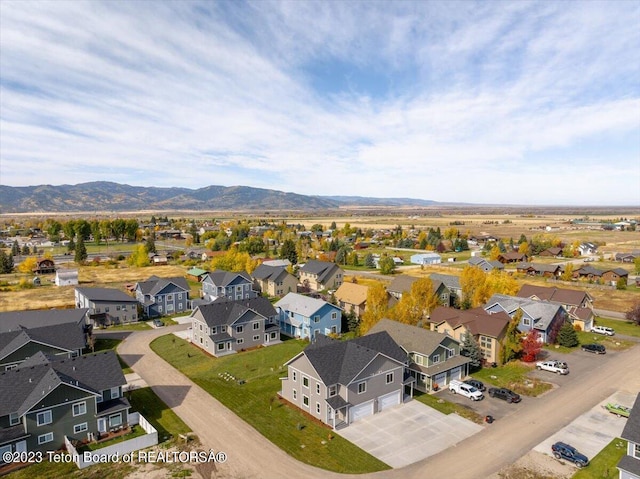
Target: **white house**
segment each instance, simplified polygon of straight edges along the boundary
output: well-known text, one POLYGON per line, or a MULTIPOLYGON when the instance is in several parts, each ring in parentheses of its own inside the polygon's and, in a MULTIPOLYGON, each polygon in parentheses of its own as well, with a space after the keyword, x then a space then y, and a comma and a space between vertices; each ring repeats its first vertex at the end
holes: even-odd
POLYGON ((78 276, 78 269, 56 269, 55 284, 58 286, 79 285, 78 276))

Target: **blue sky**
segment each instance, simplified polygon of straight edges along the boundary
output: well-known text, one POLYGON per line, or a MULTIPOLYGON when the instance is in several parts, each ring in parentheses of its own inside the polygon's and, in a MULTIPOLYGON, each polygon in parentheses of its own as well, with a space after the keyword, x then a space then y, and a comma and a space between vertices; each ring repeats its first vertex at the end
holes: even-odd
POLYGON ((0 185, 72 184, 100 180, 147 186, 200 188, 209 185, 246 185, 306 194, 420 198, 446 202, 496 203, 543 205, 640 205, 640 1, 512 2, 421 1, 385 2, 348 1, 228 2, 36 2, 4 0, 0 4, 0 185))

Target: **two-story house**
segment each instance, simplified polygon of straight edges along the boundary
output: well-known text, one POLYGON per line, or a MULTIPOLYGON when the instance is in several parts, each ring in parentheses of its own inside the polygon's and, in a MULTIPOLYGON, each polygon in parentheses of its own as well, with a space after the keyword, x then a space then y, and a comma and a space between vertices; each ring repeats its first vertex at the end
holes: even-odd
POLYGON ((462 289, 459 276, 439 273, 431 273, 429 276, 434 284, 434 289, 436 289, 436 283, 439 282, 443 284, 446 288, 446 292, 443 291, 439 296, 440 304, 444 306, 457 306, 463 299, 462 289), (447 296, 443 296, 443 294, 447 294, 447 296))
POLYGON ((103 326, 135 322, 139 320, 138 311, 138 301, 122 291, 112 288, 90 288, 83 287, 79 288, 75 288, 75 302, 76 308, 89 308, 89 317, 94 325, 103 326))
POLYGON ((130 403, 123 396, 123 388, 126 382, 115 352, 107 351, 69 359, 52 360, 39 351, 16 369, 0 372, 0 452, 56 451, 63 448, 65 436, 72 440, 84 441, 98 438, 101 434, 127 426, 130 403))
POLYGON ((498 294, 494 294, 488 301, 484 307, 488 313, 506 312, 512 319, 520 309, 523 313, 518 328, 521 332, 526 333, 533 329, 537 330, 540 336, 540 341, 544 343, 555 343, 557 333, 565 321, 570 321, 569 315, 565 309, 561 304, 544 301, 540 301, 512 296, 498 294))
POLYGON ((359 318, 361 317, 365 310, 368 291, 368 287, 363 285, 347 282, 341 285, 335 293, 335 297, 341 309, 346 313, 354 313, 359 318))
POLYGON ((202 298, 208 301, 214 301, 220 298, 233 301, 236 300, 256 298, 257 294, 253 287, 253 283, 248 273, 244 272, 229 272, 221 270, 216 270, 205 275, 201 281, 202 289, 202 298))
POLYGON ((346 426, 358 420, 402 403, 404 398, 406 354, 387 333, 381 332, 346 341, 334 340, 323 335, 318 336, 300 353, 286 363, 287 376, 281 379, 281 387, 280 396, 310 415, 335 429, 346 426))
POLYGON ((617 467, 619 471, 619 479, 640 479, 640 393, 636 399, 622 433, 620 437, 627 441, 627 454, 618 462, 617 467))
POLYGON ((342 269, 334 263, 330 262, 315 260, 308 260, 299 270, 299 280, 302 285, 312 291, 318 291, 336 289, 343 283, 344 277, 344 273, 342 269))
POLYGON ((135 293, 137 301, 142 305, 144 313, 147 317, 151 318, 164 315, 169 315, 189 311, 191 307, 190 300, 190 288, 185 278, 181 277, 161 278, 156 276, 152 276, 145 281, 137 283, 135 287, 135 293))
POLYGON ((325 301, 295 293, 289 293, 274 305, 278 313, 278 319, 281 332, 288 336, 303 339, 310 339, 318 335, 337 334, 341 332, 341 312, 340 308, 325 301))
POLYGON ((254 289, 273 297, 282 297, 290 292, 297 292, 298 279, 293 275, 288 272, 284 266, 272 266, 261 264, 255 269, 251 275, 254 283, 254 289))
POLYGON ((579 326, 582 331, 590 332, 595 319, 595 315, 593 311, 593 299, 588 292, 584 291, 563 288, 539 286, 535 285, 525 284, 521 288, 517 294, 518 297, 527 298, 561 304, 569 314, 569 318, 574 326, 579 326))
MULTIPOLYGON (((455 284, 449 275, 436 275, 432 274, 430 277, 432 283, 434 294, 438 299, 439 303, 444 306, 450 306, 454 304, 456 297, 446 283, 455 284)), ((398 300, 402 299, 403 294, 410 292, 414 283, 421 278, 406 275, 397 275, 387 287, 387 292, 393 297, 398 300)))
POLYGON ((484 362, 489 364, 499 363, 502 343, 511 319, 505 312, 490 314, 482 308, 476 308, 469 310, 462 310, 439 307, 431 312, 431 330, 451 336, 462 344, 466 335, 470 334, 474 338, 480 349, 484 362))
POLYGON ((367 335, 385 332, 407 353, 409 361, 409 373, 415 380, 415 388, 421 391, 427 392, 445 387, 452 380, 458 380, 467 376, 469 359, 460 355, 460 343, 450 336, 414 326, 384 318, 371 328, 367 335))
POLYGON ((212 355, 218 357, 235 353, 239 351, 260 346, 267 346, 280 343, 280 331, 277 319, 277 312, 268 299, 260 296, 249 300, 229 301, 220 299, 212 303, 199 305, 191 314, 192 326, 192 343, 203 349, 212 355))

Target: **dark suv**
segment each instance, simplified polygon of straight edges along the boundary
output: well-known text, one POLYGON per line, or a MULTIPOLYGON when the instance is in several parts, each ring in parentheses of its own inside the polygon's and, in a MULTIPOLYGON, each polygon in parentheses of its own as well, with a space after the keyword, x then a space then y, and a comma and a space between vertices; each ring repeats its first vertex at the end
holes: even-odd
POLYGON ((556 459, 564 459, 568 461, 572 462, 578 467, 584 467, 588 465, 589 461, 587 457, 579 452, 573 447, 565 443, 557 442, 551 446, 553 454, 556 459))
POLYGON ((597 354, 604 354, 606 353, 606 349, 604 345, 598 344, 585 344, 580 347, 584 351, 589 352, 597 354))
POLYGON ((480 391, 485 391, 486 387, 485 386, 481 381, 474 379, 467 379, 469 380, 464 380, 463 382, 474 387, 480 391))
POLYGON ((520 395, 506 388, 490 388, 488 391, 489 396, 505 400, 509 403, 516 403, 521 401, 520 395))

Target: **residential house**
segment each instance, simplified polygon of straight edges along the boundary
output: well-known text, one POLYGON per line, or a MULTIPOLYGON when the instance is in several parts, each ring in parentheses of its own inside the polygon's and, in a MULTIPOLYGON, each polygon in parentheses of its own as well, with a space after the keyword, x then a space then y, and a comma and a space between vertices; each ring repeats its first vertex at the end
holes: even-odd
POLYGON ((500 270, 504 269, 503 263, 497 260, 493 260, 489 261, 481 257, 477 256, 473 256, 468 260, 468 264, 479 268, 487 273, 495 269, 499 269, 500 270))
POLYGON ((55 282, 56 286, 62 286, 77 285, 79 284, 78 277, 78 269, 61 269, 56 270, 55 282))
POLYGON ((619 479, 640 479, 640 393, 636 399, 620 437, 627 441, 627 454, 621 458, 617 465, 619 472, 619 479))
POLYGON ((280 396, 313 417, 335 429, 344 427, 356 421, 402 403, 404 399, 406 354, 385 331, 346 341, 336 340, 320 335, 301 352, 287 362, 287 376, 281 379, 281 387, 280 396))
POLYGON ((36 274, 46 274, 55 272, 55 264, 53 260, 49 258, 41 258, 37 260, 36 267, 32 270, 36 274))
POLYGON ((65 436, 71 440, 84 441, 98 438, 102 434, 128 426, 129 402, 122 394, 126 382, 115 352, 107 351, 69 359, 53 360, 38 352, 16 369, 0 372, 0 452, 11 452, 54 451, 62 449, 65 443, 65 436))
POLYGON ((546 264, 542 263, 525 262, 521 262, 516 265, 517 272, 522 274, 526 274, 532 276, 537 276, 549 278, 558 278, 562 274, 562 270, 559 265, 546 264))
POLYGON ((254 289, 273 297, 282 297, 290 292, 297 292, 298 279, 293 275, 288 272, 284 266, 270 266, 263 263, 256 268, 251 275, 254 285, 254 289))
POLYGON ((289 293, 274 305, 278 313, 278 319, 281 332, 287 336, 304 339, 310 339, 320 335, 337 334, 341 332, 341 312, 340 308, 325 301, 295 293, 289 293))
POLYGON ((574 270, 572 274, 573 278, 594 282, 599 282, 602 277, 603 271, 596 268, 590 265, 584 265, 579 268, 574 270))
POLYGON ((160 254, 152 252, 151 252, 147 255, 149 256, 149 260, 154 266, 167 265, 168 263, 168 256, 164 254, 160 254))
POLYGON ((618 280, 622 280, 625 285, 627 284, 629 275, 628 271, 622 268, 615 268, 613 269, 605 270, 602 274, 602 281, 606 284, 617 285, 618 280))
POLYGON ((440 301, 443 306, 457 306, 463 299, 462 289, 459 276, 439 273, 431 273, 429 277, 434 284, 434 290, 437 291, 436 282, 442 283, 448 291, 448 297, 445 297, 439 294, 440 301))
POLYGON ((75 300, 76 308, 89 308, 89 317, 93 325, 102 326, 134 322, 139 321, 138 308, 138 301, 122 291, 112 288, 92 288, 83 287, 79 288, 75 288, 75 300))
POLYGON ((192 280, 195 281, 201 282, 204 278, 208 272, 208 271, 205 270, 197 267, 192 267, 194 268, 189 269, 186 273, 187 278, 192 280))
POLYGON ((512 252, 508 252, 500 254, 497 259, 504 264, 509 263, 526 262, 528 258, 526 254, 515 251, 510 251, 512 252))
POLYGON ((616 285, 618 280, 622 279, 626 285, 628 278, 629 272, 622 268, 616 268, 604 270, 597 269, 590 265, 584 265, 573 271, 573 277, 584 280, 595 282, 600 282, 604 284, 616 285))
MULTIPOLYGON (((450 275, 436 275, 432 274, 430 278, 432 282, 434 293, 443 306, 453 306, 458 294, 454 295, 447 285, 447 283, 455 286, 455 281, 451 277, 445 278, 450 275)), ((400 300, 405 292, 410 292, 413 284, 421 278, 405 275, 399 275, 394 278, 387 288, 388 293, 397 300, 400 300)), ((458 287, 459 289, 459 280, 458 287)))
POLYGON ((386 332, 405 351, 409 359, 409 373, 415 380, 416 389, 426 392, 443 388, 452 380, 462 379, 468 375, 468 367, 469 359, 460 355, 460 345, 458 341, 448 335, 418 327, 401 323, 388 319, 381 319, 366 335, 386 332))
POLYGON ((419 253, 415 254, 410 257, 410 262, 413 264, 424 265, 435 264, 439 264, 443 261, 439 254, 431 252, 432 253, 419 253))
POLYGON ((267 298, 259 296, 248 300, 231 301, 220 299, 212 303, 198 306, 191 314, 192 326, 192 342, 212 355, 217 357, 235 353, 241 350, 280 343, 280 331, 278 323, 276 310, 267 298))
POLYGON ((135 287, 135 293, 137 301, 141 304, 145 315, 150 318, 165 315, 169 315, 189 311, 191 307, 190 300, 190 288, 185 278, 181 277, 160 278, 154 275, 142 282, 138 282, 135 287))
POLYGON ((551 247, 544 250, 539 253, 539 256, 552 257, 558 257, 562 256, 563 249, 560 247, 551 247))
POLYGON ((368 287, 357 283, 345 282, 336 290, 335 297, 341 309, 346 313, 354 313, 360 319, 365 310, 368 291, 368 287))
POLYGON ((299 270, 299 278, 302 285, 312 291, 316 291, 336 289, 343 283, 344 275, 343 270, 334 263, 315 260, 308 260, 299 270))
POLYGON ((398 300, 400 300, 405 292, 410 292, 412 286, 414 282, 420 278, 402 274, 395 277, 394 278, 391 283, 387 286, 387 290, 389 294, 398 300))
POLYGON ((221 270, 216 270, 207 274, 202 281, 202 296, 205 300, 214 301, 220 298, 228 300, 233 300, 250 299, 255 298, 258 294, 253 288, 253 283, 249 274, 245 272, 229 272, 221 270))
POLYGON ((75 325, 81 330, 87 333, 90 331, 89 309, 85 308, 79 309, 58 309, 0 312, 0 333, 14 331, 24 329, 33 329, 70 323, 75 325))
POLYGON ((569 314, 569 318, 573 324, 579 326, 582 331, 591 331, 595 317, 593 310, 593 299, 589 293, 584 291, 563 288, 539 286, 535 285, 526 284, 521 287, 516 296, 536 300, 547 301, 561 304, 569 314))
POLYGON ((579 245, 578 249, 580 253, 580 255, 585 256, 593 255, 597 254, 598 250, 597 252, 598 247, 594 243, 588 242, 586 242, 579 245))
POLYGON ((491 314, 501 312, 507 313, 512 319, 519 310, 523 312, 518 328, 521 332, 526 333, 535 328, 540 335, 540 341, 544 343, 551 343, 555 342, 557 333, 565 321, 570 320, 567 312, 561 304, 545 301, 541 301, 513 296, 498 294, 494 294, 485 305, 484 309, 491 314))
POLYGON ((634 252, 626 253, 616 253, 614 257, 615 261, 625 263, 633 263, 637 257, 640 257, 640 251, 632 251, 634 252))
POLYGON ((467 334, 471 334, 479 346, 485 364, 499 363, 503 339, 511 319, 505 312, 490 314, 480 307, 469 310, 461 310, 440 307, 432 311, 430 319, 431 323, 431 330, 448 335, 462 343, 467 334))

